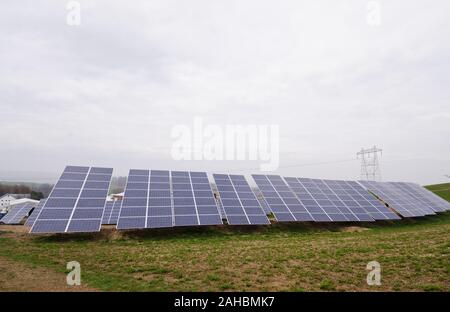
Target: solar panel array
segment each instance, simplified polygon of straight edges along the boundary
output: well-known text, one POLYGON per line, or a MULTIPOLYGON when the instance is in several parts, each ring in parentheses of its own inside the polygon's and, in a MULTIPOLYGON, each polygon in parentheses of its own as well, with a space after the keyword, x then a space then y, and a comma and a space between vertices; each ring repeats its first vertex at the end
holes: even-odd
POLYGON ((201 172, 130 169, 123 200, 106 202, 112 175, 112 168, 67 166, 47 199, 41 200, 38 205, 27 203, 16 205, 0 222, 8 224, 19 224, 36 205, 25 224, 31 226, 30 233, 96 232, 100 230, 101 224, 117 224, 117 229, 157 228, 179 226, 222 225, 222 219, 226 219, 230 225, 271 224, 266 215, 272 213, 277 221, 308 221, 325 222, 395 220, 400 218, 395 212, 404 217, 417 217, 450 210, 450 203, 415 183, 397 182, 349 181, 312 179, 292 177, 283 178, 277 175, 252 175, 261 193, 255 194, 243 175, 213 174, 219 199, 216 199, 206 172, 201 172))
POLYGON ((252 190, 243 175, 213 174, 220 196, 220 200, 223 207, 226 218, 229 224, 234 225, 259 224, 268 224, 270 223, 264 211, 252 190))
MULTIPOLYGON (((265 200, 274 216, 277 221, 316 221, 310 213, 300 201, 281 177, 276 175, 252 175, 252 176, 265 199, 265 200)), ((321 221, 330 221, 330 219, 324 215, 321 221)), ((320 219, 320 216, 316 217, 320 219)))
POLYGON ((10 210, 0 221, 6 224, 20 224, 21 222, 28 214, 33 208, 36 204, 28 202, 24 202, 26 203, 21 203, 13 206, 10 210))
POLYGON ((34 223, 40 211, 44 205, 46 201, 46 199, 41 199, 32 212, 29 216, 25 224, 26 225, 28 226, 32 226, 34 223))
POLYGON ((109 188, 112 175, 112 168, 89 167, 73 166, 67 166, 47 199, 31 229, 31 233, 53 233, 76 232, 95 232, 100 230, 104 207, 109 188))
POLYGON ((401 216, 406 217, 415 217, 433 214, 435 213, 432 210, 424 206, 409 195, 397 187, 389 183, 385 182, 363 181, 359 181, 360 184, 379 198, 389 205, 389 207, 393 209, 398 212, 401 216))
POLYGON ((443 212, 450 209, 450 203, 428 190, 415 183, 397 182, 391 182, 389 183, 397 187, 406 193, 413 198, 422 205, 427 208, 435 212, 443 212))
POLYGON ((210 225, 222 224, 222 222, 206 172, 169 171, 155 170, 130 170, 117 229, 150 228, 181 226, 210 225))
POLYGON ((118 217, 120 213, 121 205, 122 201, 120 200, 117 200, 113 201, 108 201, 106 202, 103 216, 102 220, 102 224, 109 225, 113 225, 117 224, 118 217))

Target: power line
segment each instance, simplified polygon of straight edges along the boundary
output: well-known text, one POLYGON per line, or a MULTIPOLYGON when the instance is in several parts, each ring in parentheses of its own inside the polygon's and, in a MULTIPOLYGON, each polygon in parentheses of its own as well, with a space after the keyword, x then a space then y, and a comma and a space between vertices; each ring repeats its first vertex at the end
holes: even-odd
MULTIPOLYGON (((295 164, 283 166, 279 166, 278 169, 291 168, 303 167, 312 166, 324 165, 333 164, 350 162, 354 162, 356 160, 354 159, 346 159, 342 160, 333 161, 321 162, 309 163, 295 164)), ((260 170, 260 168, 245 168, 247 169, 243 169, 233 170, 236 171, 241 171, 260 170)))

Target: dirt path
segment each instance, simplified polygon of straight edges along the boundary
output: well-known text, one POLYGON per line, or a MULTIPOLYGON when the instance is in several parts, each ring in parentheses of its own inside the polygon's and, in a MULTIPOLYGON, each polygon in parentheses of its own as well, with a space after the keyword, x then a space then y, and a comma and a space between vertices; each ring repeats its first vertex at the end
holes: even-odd
POLYGON ((46 268, 36 267, 13 261, 3 257, 0 257, 0 291, 79 291, 96 291, 95 289, 85 286, 66 286, 66 275, 46 268))

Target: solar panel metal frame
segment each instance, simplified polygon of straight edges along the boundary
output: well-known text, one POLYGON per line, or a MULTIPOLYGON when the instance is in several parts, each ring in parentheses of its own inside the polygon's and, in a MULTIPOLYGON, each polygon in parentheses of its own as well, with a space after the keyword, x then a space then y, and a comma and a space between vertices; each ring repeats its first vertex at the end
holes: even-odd
POLYGON ((32 226, 34 223, 40 211, 44 205, 46 201, 46 199, 41 199, 34 209, 28 217, 27 222, 26 220, 25 225, 30 226, 32 226))
POLYGON ((310 221, 315 221, 312 216, 306 208, 300 201, 284 180, 279 175, 272 175, 252 174, 253 178, 275 218, 279 222, 310 221))
POLYGON ((34 203, 26 202, 25 203, 21 203, 13 206, 7 214, 2 218, 0 222, 11 225, 14 224, 20 224, 23 219, 24 219, 35 205, 34 203))
POLYGON ((106 199, 111 182, 113 169, 111 168, 78 166, 66 166, 31 228, 30 233, 66 233, 89 232, 96 232, 100 231, 106 199))
MULTIPOLYGON (((221 219, 226 219, 225 211, 224 210, 221 202, 219 196, 215 197, 215 198, 219 213, 221 217, 221 219)), ((212 186, 213 193, 217 195, 219 195, 218 188, 217 190, 217 186, 214 182, 214 186, 212 186)))
POLYGON ((220 197, 221 204, 224 210, 225 216, 229 225, 262 225, 271 224, 264 210, 250 186, 243 175, 217 174, 213 174, 213 175, 220 197))
POLYGON ((434 212, 421 206, 420 204, 409 195, 397 187, 387 182, 363 181, 359 181, 357 182, 384 202, 388 204, 390 208, 394 210, 403 217, 418 217, 422 216, 435 214, 434 212))

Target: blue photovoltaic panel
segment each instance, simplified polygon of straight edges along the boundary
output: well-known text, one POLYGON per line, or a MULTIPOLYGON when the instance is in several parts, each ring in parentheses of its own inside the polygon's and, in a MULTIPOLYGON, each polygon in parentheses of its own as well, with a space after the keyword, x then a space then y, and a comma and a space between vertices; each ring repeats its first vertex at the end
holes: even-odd
MULTIPOLYGON (((130 169, 122 203, 122 209, 121 209, 117 224, 117 229, 132 229, 147 228, 147 215, 149 196, 150 174, 150 170, 144 170, 130 169)), ((170 194, 165 193, 166 197, 170 197, 170 194)), ((171 222, 166 226, 172 226, 172 222, 171 222)))
POLYGON ((96 232, 100 230, 105 203, 109 188, 112 175, 112 168, 89 167, 73 166, 67 166, 59 179, 55 185, 51 193, 38 215, 31 229, 30 233, 53 233, 76 232, 96 232))
POLYGON ((425 207, 435 212, 442 212, 450 210, 450 203, 432 192, 423 187, 419 185, 414 183, 400 182, 389 182, 408 194, 423 205, 425 207))
POLYGON ((149 228, 222 224, 221 219, 211 187, 206 173, 202 172, 147 170, 131 170, 125 191, 121 212, 118 223, 118 229, 141 228, 149 228))
POLYGON ((244 175, 213 174, 220 196, 220 200, 224 210, 227 220, 230 225, 261 224, 270 224, 266 214, 260 204, 252 190, 245 179, 244 175))
POLYGON ((46 199, 41 199, 39 203, 36 206, 32 212, 29 216, 25 224, 25 225, 30 226, 32 226, 34 223, 39 213, 46 201, 46 199))
POLYGON ((20 224, 21 222, 28 214, 33 208, 36 204, 28 202, 19 204, 13 206, 10 210, 0 221, 6 224, 20 224))
POLYGON ((122 200, 117 200, 113 201, 107 201, 105 205, 105 209, 102 221, 102 224, 109 225, 113 225, 117 224, 117 222, 120 212, 122 200))
POLYGON ((122 200, 115 200, 113 205, 109 219, 108 224, 117 224, 117 221, 120 213, 122 202, 122 200))
POLYGON ((361 209, 375 220, 397 220, 401 219, 400 217, 388 208, 381 202, 355 181, 324 180, 322 180, 333 192, 340 201, 362 221, 371 221, 366 219, 366 214, 361 213, 361 209))
POLYGON ((323 181, 318 179, 298 178, 285 178, 286 181, 301 202, 312 216, 314 221, 321 222, 334 221, 332 222, 355 221, 374 221, 360 205, 353 199, 343 200, 345 198, 339 198, 334 191, 330 187, 331 183, 328 184, 323 181))
POLYGON ((173 191, 174 217, 175 226, 210 225, 218 225, 222 224, 222 221, 210 183, 206 173, 202 172, 172 171, 171 174, 171 179, 173 191))
POLYGON ((109 221, 112 212, 113 204, 114 206, 114 201, 106 201, 105 205, 104 210, 102 221, 102 224, 110 224, 109 221))
POLYGON ((277 175, 252 175, 252 176, 256 183, 272 213, 277 221, 314 221, 312 216, 281 177, 277 175))
POLYGON ((419 202, 408 194, 397 187, 391 184, 386 182, 364 181, 358 181, 361 185, 389 205, 389 207, 393 209, 403 217, 415 217, 433 214, 435 213, 432 210, 424 206, 419 202))
POLYGON ((170 175, 170 171, 158 170, 151 170, 150 173, 149 187, 148 202, 148 207, 146 228, 173 227, 173 209, 171 197, 170 175))

